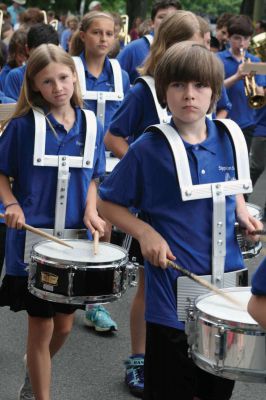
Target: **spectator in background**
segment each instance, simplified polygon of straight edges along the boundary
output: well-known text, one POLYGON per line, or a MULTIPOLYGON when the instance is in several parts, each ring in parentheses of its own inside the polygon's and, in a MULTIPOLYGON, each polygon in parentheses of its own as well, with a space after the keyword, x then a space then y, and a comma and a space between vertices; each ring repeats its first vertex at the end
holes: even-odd
POLYGON ((19 20, 19 15, 24 12, 25 12, 26 9, 23 7, 22 6, 26 4, 26 0, 14 0, 16 1, 12 1, 12 5, 7 8, 7 12, 10 14, 11 18, 11 22, 14 27, 18 22, 19 20))
POLYGON ((132 26, 129 32, 129 33, 131 40, 131 41, 135 40, 139 38, 139 35, 138 28, 142 21, 141 17, 137 16, 133 21, 132 26))
POLYGON ((226 49, 226 45, 228 42, 228 33, 227 24, 229 20, 234 14, 230 13, 224 13, 217 19, 216 24, 216 37, 218 40, 220 44, 220 51, 222 51, 226 49))
POLYGON ((151 32, 152 28, 152 23, 151 19, 146 19, 139 25, 138 30, 139 38, 143 37, 145 35, 149 34, 151 32))
POLYGON ((27 26, 29 27, 36 24, 45 22, 44 21, 44 15, 42 11, 39 8, 35 7, 31 7, 33 8, 28 8, 25 12, 20 15, 20 21, 21 27, 23 26, 27 26))
POLYGON ((4 3, 0 3, 0 10, 5 11, 7 11, 7 5, 4 3))

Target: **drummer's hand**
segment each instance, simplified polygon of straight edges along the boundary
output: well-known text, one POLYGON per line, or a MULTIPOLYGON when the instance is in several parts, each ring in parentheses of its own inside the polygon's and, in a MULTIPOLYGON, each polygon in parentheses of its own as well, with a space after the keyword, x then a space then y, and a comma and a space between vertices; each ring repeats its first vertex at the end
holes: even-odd
POLYGON ((167 263, 167 259, 174 261, 176 258, 172 253, 167 243, 159 233, 155 231, 151 226, 146 229, 144 229, 139 238, 138 237, 143 257, 147 260, 153 265, 165 269, 168 267, 167 263))
POLYGON ((249 214, 250 213, 244 211, 244 212, 239 213, 238 212, 237 217, 239 224, 239 225, 243 230, 246 237, 249 241, 255 242, 259 241, 260 237, 259 235, 255 235, 249 234, 256 230, 262 230, 263 228, 263 223, 254 217, 249 214))
POLYGON ((6 224, 9 228, 22 229, 23 225, 24 223, 25 225, 25 217, 23 211, 19 205, 20 204, 15 204, 6 208, 5 215, 5 222, 6 224))
POLYGON ((100 237, 104 236, 106 224, 106 223, 96 212, 94 213, 85 213, 84 218, 84 223, 91 232, 92 236, 94 233, 96 229, 99 233, 99 237, 100 237))

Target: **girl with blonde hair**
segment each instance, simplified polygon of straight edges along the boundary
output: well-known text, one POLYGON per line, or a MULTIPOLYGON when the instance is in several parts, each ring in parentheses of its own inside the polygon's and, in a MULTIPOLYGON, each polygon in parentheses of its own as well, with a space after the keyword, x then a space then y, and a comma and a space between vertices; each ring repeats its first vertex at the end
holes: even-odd
POLYGON ((88 228, 92 235, 96 229, 103 235, 105 223, 98 215, 96 208, 96 196, 97 192, 95 180, 105 173, 105 158, 103 142, 103 128, 95 122, 95 114, 81 109, 82 103, 74 62, 64 50, 52 44, 44 44, 37 47, 32 53, 27 64, 24 82, 14 115, 9 121, 5 121, 2 126, 3 132, 0 139, 0 198, 5 208, 5 221, 7 226, 6 251, 6 271, 0 291, 0 306, 9 306, 12 311, 26 310, 28 314, 27 371, 24 383, 20 389, 19 399, 50 400, 51 360, 63 345, 72 327, 76 306, 47 301, 33 295, 29 292, 27 283, 28 277, 27 265, 24 261, 25 242, 27 239, 25 231, 21 229, 26 220, 29 225, 45 229, 56 229, 56 221, 58 217, 56 194, 59 187, 58 168, 45 163, 41 167, 38 163, 48 155, 50 159, 54 157, 59 165, 59 156, 79 158, 84 154, 86 146, 87 130, 91 125, 96 127, 95 139, 89 139, 89 145, 95 148, 93 161, 90 167, 77 167, 69 161, 70 168, 64 229, 75 229, 88 228), (41 134, 41 141, 45 135, 45 149, 41 159, 36 157, 37 143, 41 134), (10 188, 9 177, 14 179, 10 188))

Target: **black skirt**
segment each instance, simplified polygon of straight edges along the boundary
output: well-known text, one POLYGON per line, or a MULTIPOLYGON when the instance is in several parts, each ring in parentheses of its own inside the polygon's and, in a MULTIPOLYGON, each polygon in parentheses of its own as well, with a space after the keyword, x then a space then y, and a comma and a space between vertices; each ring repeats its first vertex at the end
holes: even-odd
POLYGON ((23 276, 17 276, 5 275, 3 279, 2 284, 0 288, 0 306, 9 306, 12 311, 16 312, 26 310, 30 316, 35 317, 48 318, 52 318, 58 313, 68 314, 72 314, 76 309, 80 308, 84 308, 84 306, 80 306, 74 305, 64 304, 53 302, 38 298, 30 293, 28 289, 28 278, 23 276))

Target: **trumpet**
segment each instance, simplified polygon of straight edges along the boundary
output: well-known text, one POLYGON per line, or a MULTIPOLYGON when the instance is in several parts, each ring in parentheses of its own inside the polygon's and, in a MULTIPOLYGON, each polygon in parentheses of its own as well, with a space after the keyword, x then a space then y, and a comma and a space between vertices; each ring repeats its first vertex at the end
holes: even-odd
MULTIPOLYGON (((244 78, 245 94, 248 98, 248 103, 251 108, 255 109, 259 109, 263 107, 264 107, 266 101, 265 100, 265 96, 257 93, 256 83, 255 80, 254 75, 246 75, 244 78)), ((240 51, 242 58, 242 62, 245 63, 249 63, 251 59, 247 58, 247 60, 244 55, 244 49, 240 47, 240 51)))

